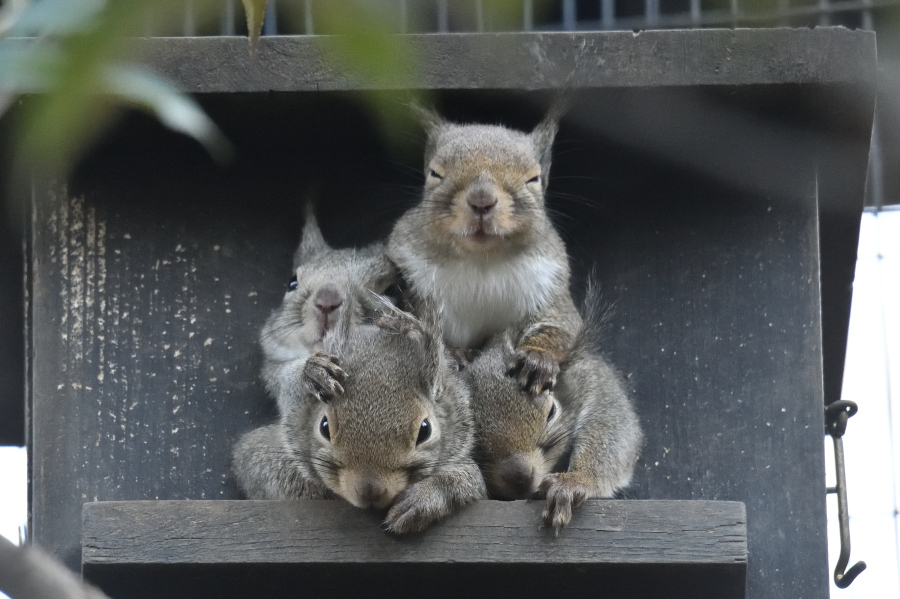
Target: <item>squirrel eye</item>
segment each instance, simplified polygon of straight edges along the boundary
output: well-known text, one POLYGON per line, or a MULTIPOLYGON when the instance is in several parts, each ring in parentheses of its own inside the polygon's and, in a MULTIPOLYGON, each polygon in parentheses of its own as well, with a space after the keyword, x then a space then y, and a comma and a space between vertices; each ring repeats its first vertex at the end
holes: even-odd
POLYGON ((288 284, 288 290, 290 291, 294 291, 297 289, 298 285, 297 277, 295 276, 290 279, 290 280, 288 284))
POLYGON ((431 435, 431 426, 427 418, 422 421, 417 438, 416 445, 418 445, 429 439, 431 435))
POLYGON ((535 176, 527 181, 526 184, 540 183, 540 179, 539 176, 535 176))
POLYGON ((441 180, 444 178, 443 177, 433 170, 430 170, 429 176, 433 177, 439 180, 441 180))
POLYGON ((547 417, 547 421, 548 423, 552 420, 556 413, 556 402, 552 403, 551 408, 547 417))
POLYGON ((319 427, 320 434, 326 439, 330 441, 330 434, 329 425, 328 421, 327 416, 324 415, 319 427))

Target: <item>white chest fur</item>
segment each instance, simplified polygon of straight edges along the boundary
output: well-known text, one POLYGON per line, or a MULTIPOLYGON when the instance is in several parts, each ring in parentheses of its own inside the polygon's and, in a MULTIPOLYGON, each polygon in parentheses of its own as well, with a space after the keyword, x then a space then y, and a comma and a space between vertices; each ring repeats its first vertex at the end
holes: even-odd
POLYGON ((546 258, 530 256, 516 256, 508 259, 487 261, 469 260, 453 260, 437 265, 429 263, 418 256, 408 253, 400 257, 401 267, 417 294, 434 298, 442 309, 445 341, 452 347, 478 347, 491 335, 498 333, 544 307, 559 285, 564 266, 557 261, 546 258))

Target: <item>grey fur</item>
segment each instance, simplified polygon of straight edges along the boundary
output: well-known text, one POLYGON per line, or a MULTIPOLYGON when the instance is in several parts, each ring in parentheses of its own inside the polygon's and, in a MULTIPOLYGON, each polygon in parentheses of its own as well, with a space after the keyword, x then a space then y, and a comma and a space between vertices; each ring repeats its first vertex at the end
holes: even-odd
POLYGON ((611 498, 616 491, 628 485, 642 444, 640 425, 622 379, 603 358, 588 351, 590 335, 594 334, 599 314, 590 313, 571 353, 564 362, 555 390, 535 396, 525 394, 503 373, 514 352, 508 333, 497 335, 481 355, 463 371, 472 391, 476 428, 477 456, 484 471, 489 493, 494 497, 509 499, 544 496, 547 500, 543 521, 558 530, 569 522, 573 509, 590 497, 611 498))
POLYGON ((426 297, 442 308, 444 316, 444 340, 453 348, 478 348, 491 337, 509 328, 517 350, 510 365, 521 386, 535 392, 553 385, 558 371, 558 358, 554 351, 529 342, 547 332, 563 346, 571 342, 581 322, 569 292, 570 270, 565 246, 546 213, 544 195, 550 166, 551 148, 562 106, 558 103, 530 135, 500 126, 449 123, 433 112, 417 109, 428 134, 425 156, 426 182, 421 203, 402 215, 389 238, 387 253, 397 265, 410 291, 410 304, 415 310, 426 297), (481 215, 473 206, 480 201, 490 206, 486 215, 481 215))
POLYGON ((487 495, 483 479, 473 456, 474 430, 468 390, 439 339, 435 339, 436 322, 422 322, 392 307, 376 327, 356 325, 346 320, 324 339, 324 353, 333 357, 343 374, 342 393, 324 391, 309 380, 316 369, 326 366, 311 359, 293 369, 299 379, 280 385, 279 404, 285 406, 280 423, 245 434, 235 448, 234 469, 240 485, 249 497, 273 499, 319 497, 332 492, 358 506, 388 509, 384 527, 394 533, 419 531, 463 505, 487 495), (425 418, 430 422, 431 438, 417 445, 420 429, 425 418), (323 417, 327 420, 330 440, 323 435, 323 417))
MULTIPOLYGON (((281 304, 266 321, 260 334, 260 341, 265 357, 262 373, 263 382, 274 397, 286 397, 291 395, 289 388, 283 393, 282 386, 298 379, 304 360, 323 347, 323 334, 338 325, 347 310, 347 290, 352 287, 359 290, 351 321, 358 324, 373 311, 368 302, 367 288, 380 293, 400 278, 395 268, 386 256, 384 243, 376 243, 361 249, 333 249, 325 242, 311 209, 308 209, 301 241, 295 253, 294 262, 297 289, 287 291, 281 304), (341 303, 340 307, 326 315, 315 306, 317 294, 329 291, 332 301, 341 303)), ((283 413, 287 407, 279 400, 279 411, 283 413)))

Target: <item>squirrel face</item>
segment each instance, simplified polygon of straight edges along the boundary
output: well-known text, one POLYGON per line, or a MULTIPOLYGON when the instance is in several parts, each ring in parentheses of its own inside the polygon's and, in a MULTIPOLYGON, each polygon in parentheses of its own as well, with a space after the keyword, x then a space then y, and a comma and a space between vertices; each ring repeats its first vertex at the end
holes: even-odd
POLYGON ((427 232, 434 242, 462 253, 486 253, 502 248, 527 243, 528 234, 545 222, 544 195, 549 175, 551 146, 557 129, 557 114, 553 114, 528 134, 499 126, 448 123, 434 112, 418 109, 428 134, 425 157, 425 183, 422 206, 430 225, 427 232))
POLYGON ((450 243, 470 252, 482 252, 494 249, 505 240, 523 236, 535 225, 534 211, 543 210, 544 203, 540 164, 530 136, 498 126, 470 125, 446 125, 438 136, 434 153, 427 165, 424 202, 434 213, 436 231, 450 243))
POLYGON ((504 336, 502 342, 492 344, 463 371, 471 389, 476 435, 476 455, 484 473, 486 484, 491 497, 508 500, 529 498, 537 492, 544 477, 557 469, 570 448, 568 429, 571 417, 552 392, 543 392, 536 396, 524 392, 514 379, 506 376, 507 365, 515 353, 508 337, 504 336))
POLYGON ((303 473, 321 480, 327 488, 357 507, 383 509, 391 505, 400 493, 412 484, 429 476, 448 454, 458 453, 458 445, 466 445, 465 451, 471 450, 471 417, 468 411, 468 395, 464 383, 447 367, 439 337, 431 339, 431 333, 395 334, 373 327, 354 326, 343 321, 338 330, 325 337, 325 351, 337 357, 346 376, 342 395, 317 397, 308 392, 288 414, 285 421, 295 454, 308 471, 303 473))
MULTIPOLYGON (((290 280, 281 306, 270 316, 261 333, 261 341, 268 358, 279 360, 303 358, 313 351, 321 349, 325 334, 334 329, 347 310, 347 291, 352 283, 356 289, 369 289, 381 293, 394 279, 393 270, 380 245, 362 249, 332 249, 325 241, 312 214, 308 214, 301 242, 294 256, 294 275, 290 280)), ((363 319, 365 294, 360 293, 350 317, 357 324, 363 319)))

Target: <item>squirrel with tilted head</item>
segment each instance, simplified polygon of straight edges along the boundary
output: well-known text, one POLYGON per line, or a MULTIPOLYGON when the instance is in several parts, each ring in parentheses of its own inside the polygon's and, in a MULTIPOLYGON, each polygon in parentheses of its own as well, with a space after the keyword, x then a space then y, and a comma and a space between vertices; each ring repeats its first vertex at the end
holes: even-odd
MULTIPOLYGON (((421 319, 395 309, 388 299, 369 294, 383 309, 373 326, 345 317, 323 337, 323 360, 308 359, 297 364, 299 377, 284 369, 279 389, 280 422, 245 433, 234 448, 233 468, 239 485, 250 499, 311 499, 341 496, 356 507, 386 510, 385 529, 398 534, 419 531, 466 504, 486 496, 484 480, 473 458, 474 432, 469 391, 442 342, 437 311, 424 306, 421 319)), ((349 290, 345 295, 349 315, 358 294, 349 290)))
POLYGON ((361 248, 333 249, 325 240, 317 223, 312 204, 307 203, 305 221, 300 243, 295 252, 293 262, 294 270, 281 304, 267 320, 260 334, 260 342, 265 357, 262 376, 268 391, 278 399, 279 411, 284 414, 288 406, 284 403, 289 396, 280 389, 286 381, 296 380, 308 359, 326 366, 331 358, 323 352, 325 336, 337 327, 343 318, 350 318, 353 324, 360 324, 375 311, 368 290, 381 294, 400 277, 386 255, 383 241, 361 248), (352 289, 355 294, 354 301, 348 303, 348 294, 352 289))
POLYGON ((529 134, 494 125, 448 123, 435 112, 417 108, 428 135, 425 154, 425 183, 422 201, 403 215, 394 228, 388 243, 388 255, 397 265, 409 290, 411 306, 427 297, 442 309, 444 341, 454 350, 477 349, 497 333, 511 328, 515 350, 508 368, 521 387, 533 394, 552 388, 567 348, 571 345, 581 322, 569 292, 570 271, 565 246, 545 211, 545 197, 551 161, 551 150, 562 107, 558 101, 543 121, 529 134))
POLYGON ((463 372, 471 388, 476 430, 476 457, 483 470, 489 494, 493 498, 506 500, 545 497, 544 523, 558 530, 570 522, 572 510, 589 498, 608 498, 630 483, 643 439, 638 419, 622 378, 595 349, 604 319, 599 307, 601 303, 597 288, 589 281, 584 311, 584 323, 562 362, 558 383, 554 389, 534 396, 523 392, 513 380, 503 374, 504 366, 515 352, 507 332, 497 335, 463 372))

